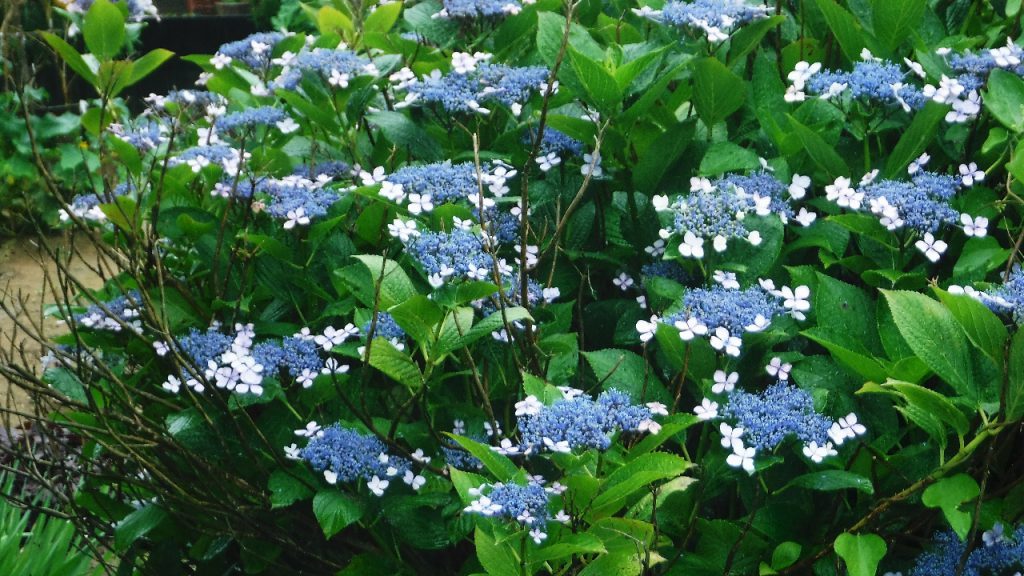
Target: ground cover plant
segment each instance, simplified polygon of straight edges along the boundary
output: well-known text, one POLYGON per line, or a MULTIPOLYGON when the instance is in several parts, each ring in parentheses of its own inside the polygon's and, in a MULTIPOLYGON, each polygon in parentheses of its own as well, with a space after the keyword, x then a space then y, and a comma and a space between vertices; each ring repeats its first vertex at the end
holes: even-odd
POLYGON ((1024 49, 1014 43, 1018 3, 812 0, 759 5, 727 0, 653 3, 472 0, 333 4, 306 11, 317 33, 264 32, 223 46, 213 55, 181 55, 198 66, 196 86, 146 98, 144 112, 132 115, 116 96, 173 55, 163 52, 125 56, 127 5, 96 0, 77 14, 82 41, 41 36, 96 91, 81 119, 100 164, 62 204, 61 219, 98 245, 103 288, 89 291, 72 275, 60 275, 53 310, 69 333, 49 339, 42 367, 8 352, 0 370, 45 406, 43 416, 83 439, 75 457, 81 477, 70 505, 86 531, 143 573, 464 574, 1019 574, 1024 568, 1024 487, 1019 456, 1024 408, 1024 272, 1020 267, 1024 49))

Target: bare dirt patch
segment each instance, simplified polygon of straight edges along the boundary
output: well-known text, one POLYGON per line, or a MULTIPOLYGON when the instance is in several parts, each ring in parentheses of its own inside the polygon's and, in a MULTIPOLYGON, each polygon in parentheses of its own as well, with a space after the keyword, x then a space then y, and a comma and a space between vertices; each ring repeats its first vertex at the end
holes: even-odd
MULTIPOLYGON (((0 347, 5 352, 0 354, 0 358, 9 357, 20 359, 19 364, 31 370, 41 370, 40 358, 43 354, 42 347, 25 333, 24 327, 42 326, 46 335, 57 335, 65 329, 56 319, 44 317, 44 308, 54 302, 54 295, 46 280, 57 281, 57 267, 36 239, 16 238, 0 242, 0 299, 8 310, 14 312, 14 317, 0 310, 0 347)), ((86 263, 95 261, 95 249, 91 242, 71 240, 61 237, 45 239, 48 248, 68 250, 72 241, 78 256, 70 260, 69 267, 71 273, 91 287, 99 287, 99 280, 86 263)), ((0 403, 19 411, 31 411, 30 401, 0 373, 0 403)))

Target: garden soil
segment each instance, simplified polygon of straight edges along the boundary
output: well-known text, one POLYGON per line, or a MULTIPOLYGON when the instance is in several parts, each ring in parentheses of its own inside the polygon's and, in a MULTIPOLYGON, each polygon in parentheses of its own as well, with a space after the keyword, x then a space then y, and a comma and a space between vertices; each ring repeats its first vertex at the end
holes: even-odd
MULTIPOLYGON (((24 356, 27 368, 39 370, 40 364, 38 360, 42 355, 42 348, 30 339, 18 327, 19 322, 36 324, 42 319, 42 309, 54 299, 51 292, 44 293, 44 278, 48 275, 55 279, 56 268, 36 239, 17 238, 0 241, 0 301, 4 302, 7 308, 16 312, 16 319, 10 317, 0 309, 0 346, 4 347, 0 359, 13 350, 18 357, 24 356)), ((82 256, 71 261, 71 272, 90 286, 99 286, 99 280, 90 270, 86 263, 95 261, 95 249, 89 241, 75 243, 82 256)), ((8 406, 20 411, 31 411, 31 406, 25 394, 11 385, 4 376, 0 374, 0 406, 8 406)), ((49 336, 59 334, 64 328, 53 317, 44 320, 44 329, 49 336)), ((56 248, 67 242, 64 237, 46 238, 47 245, 56 248)))

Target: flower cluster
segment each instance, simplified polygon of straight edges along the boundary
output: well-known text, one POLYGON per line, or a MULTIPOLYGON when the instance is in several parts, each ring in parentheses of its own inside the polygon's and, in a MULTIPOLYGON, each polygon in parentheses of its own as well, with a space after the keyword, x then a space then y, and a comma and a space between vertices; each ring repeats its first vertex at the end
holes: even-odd
POLYGON ((790 100, 801 90, 801 81, 806 81, 806 91, 823 99, 834 99, 848 94, 851 98, 874 104, 898 106, 908 112, 922 108, 927 99, 919 88, 906 82, 908 73, 892 62, 869 59, 855 63, 852 71, 848 72, 831 70, 816 71, 816 66, 811 65, 790 74, 791 85, 790 100))
POLYGON ((491 56, 482 54, 470 55, 456 52, 453 56, 453 71, 444 75, 437 69, 421 80, 411 79, 403 83, 408 95, 399 105, 407 106, 417 101, 440 104, 447 112, 474 112, 489 115, 490 109, 483 107, 491 102, 511 107, 517 115, 522 106, 534 93, 547 89, 548 69, 541 67, 514 67, 501 64, 483 63, 491 56))
POLYGON ((214 65, 218 65, 216 58, 220 57, 220 67, 233 61, 238 61, 255 70, 268 67, 271 62, 271 55, 275 46, 286 37, 284 33, 274 32, 259 32, 251 35, 243 39, 221 45, 215 56, 214 65))
POLYGON ((909 576, 927 576, 959 573, 965 576, 1018 575, 1024 570, 1024 525, 1018 526, 1009 537, 1005 535, 1003 526, 997 523, 992 529, 983 533, 983 545, 967 551, 971 543, 960 539, 953 531, 937 532, 934 537, 932 549, 918 556, 909 576), (965 554, 968 556, 961 572, 957 570, 965 554))
POLYGON ((727 40, 736 29, 752 21, 769 16, 768 8, 749 4, 741 0, 696 0, 692 2, 685 2, 678 0, 671 0, 665 4, 661 12, 649 9, 634 10, 638 15, 646 16, 670 25, 699 30, 712 42, 721 42, 727 40))
MULTIPOLYGON (((605 451, 611 444, 611 436, 619 430, 634 432, 648 431, 655 434, 661 427, 652 419, 652 405, 644 406, 634 405, 625 393, 615 390, 608 390, 599 395, 596 400, 575 389, 565 389, 563 398, 548 406, 543 405, 536 397, 530 396, 516 405, 516 411, 522 442, 520 446, 502 446, 499 451, 509 454, 529 454, 536 450, 545 449, 549 451, 567 453, 573 450, 594 448, 605 451)), ((653 410, 662 413, 661 406, 654 404, 653 410)))
MULTIPOLYGON (((177 345, 191 361, 196 370, 201 372, 193 373, 183 368, 179 377, 170 374, 162 385, 163 389, 175 394, 179 392, 183 380, 186 386, 198 393, 205 391, 205 382, 212 382, 218 388, 239 393, 261 395, 263 391, 264 367, 253 355, 253 341, 256 335, 252 324, 236 324, 234 337, 219 332, 219 325, 214 324, 204 333, 193 329, 190 334, 178 340, 177 345)), ((158 354, 167 350, 163 345, 158 350, 158 354)))
MULTIPOLYGON (((485 280, 492 277, 497 263, 495 257, 487 250, 482 238, 472 231, 457 228, 449 232, 437 232, 427 231, 411 236, 406 244, 407 253, 421 265, 432 286, 439 287, 447 281, 455 279, 478 280, 485 280)), ((513 271, 507 264, 499 267, 510 276, 513 271)))
POLYGON ((546 488, 538 481, 532 481, 525 485, 500 483, 491 485, 482 485, 469 491, 471 495, 477 497, 463 511, 490 517, 499 517, 515 521, 530 529, 530 536, 538 545, 547 538, 546 529, 548 521, 565 521, 567 517, 563 510, 553 517, 549 512, 549 494, 559 493, 561 489, 554 487, 546 488))
POLYGON ((375 75, 379 72, 368 59, 344 48, 333 49, 315 48, 311 50, 303 50, 293 57, 285 59, 281 72, 267 88, 272 89, 295 90, 305 74, 316 74, 333 86, 339 88, 347 88, 350 81, 360 75, 375 75))
MULTIPOLYGON (((99 205, 107 202, 106 198, 95 192, 85 192, 74 197, 71 203, 58 211, 60 222, 68 222, 72 216, 93 222, 105 222, 108 218, 99 205)), ((127 183, 121 183, 111 191, 110 199, 122 196, 134 191, 134 187, 127 183)))
POLYGON ((707 336, 713 348, 731 356, 740 356, 742 344, 741 335, 746 332, 759 332, 769 327, 774 316, 788 314, 799 320, 805 320, 805 312, 810 309, 810 292, 807 286, 775 288, 773 281, 763 279, 759 285, 741 289, 733 274, 717 272, 718 284, 709 288, 694 288, 687 291, 676 308, 680 310, 663 319, 653 318, 651 322, 641 321, 636 324, 642 340, 653 336, 657 322, 676 327, 682 340, 689 341, 698 336, 707 336))
POLYGON ((476 169, 472 162, 453 164, 449 161, 430 164, 406 166, 387 176, 384 184, 389 190, 382 189, 382 195, 397 202, 401 201, 405 195, 417 194, 421 197, 429 197, 433 204, 437 205, 466 198, 478 192, 478 183, 476 169))
POLYGON ((253 356, 259 364, 264 367, 264 374, 273 375, 280 369, 286 370, 289 375, 307 387, 311 386, 313 378, 324 369, 325 365, 318 352, 318 347, 312 339, 297 337, 291 337, 276 341, 265 341, 258 344, 253 348, 253 356))
POLYGON ((521 3, 516 0, 442 0, 443 9, 434 15, 435 18, 454 19, 474 19, 480 17, 501 17, 518 14, 522 9, 522 4, 532 4, 537 0, 525 0, 521 3))
MULTIPOLYGON (((158 9, 152 0, 125 0, 124 4, 127 8, 128 21, 133 22, 140 22, 147 18, 160 19, 158 9)), ((66 9, 69 13, 76 14, 85 14, 93 4, 95 0, 73 0, 66 5, 66 9)), ((111 0, 115 3, 120 3, 119 0, 111 0)))
POLYGON ((126 328, 140 335, 143 330, 139 310, 142 303, 140 294, 134 290, 102 303, 90 305, 84 313, 73 315, 74 322, 79 326, 92 329, 119 332, 126 328))
POLYGON ((261 106, 263 107, 249 108, 224 115, 218 118, 214 124, 217 131, 239 133, 262 126, 268 126, 282 121, 287 117, 283 110, 270 106, 261 106))
POLYGON ((324 216, 332 204, 339 200, 339 195, 334 191, 324 187, 322 181, 311 181, 302 177, 291 176, 281 179, 262 179, 254 187, 255 192, 269 196, 269 202, 266 206, 266 210, 269 215, 284 222, 284 228, 289 229, 310 224, 311 219, 324 216))
POLYGON ((1018 325, 1024 325, 1024 270, 1019 265, 1014 267, 1004 283, 986 292, 979 291, 971 287, 949 286, 949 293, 966 294, 984 303, 995 312, 1010 315, 1018 325))
MULTIPOLYGON (((314 470, 323 473, 325 480, 330 484, 355 482, 361 479, 367 481, 367 486, 376 496, 382 496, 390 484, 390 478, 408 476, 413 479, 406 483, 415 486, 422 483, 415 482, 416 476, 412 474, 411 462, 403 458, 387 454, 385 443, 373 436, 363 434, 336 424, 311 433, 312 437, 300 453, 302 459, 309 463, 314 470)), ((296 431, 298 435, 309 436, 311 428, 296 431)))

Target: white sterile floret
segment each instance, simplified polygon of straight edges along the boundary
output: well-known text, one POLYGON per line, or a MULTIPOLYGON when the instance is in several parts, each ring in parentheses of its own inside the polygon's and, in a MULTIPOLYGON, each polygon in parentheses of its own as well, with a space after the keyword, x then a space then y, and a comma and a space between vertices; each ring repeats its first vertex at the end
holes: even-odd
POLYGON ((722 447, 729 448, 732 446, 733 441, 740 439, 744 431, 743 427, 733 427, 723 421, 720 425, 720 433, 722 434, 721 443, 722 447))
POLYGON ((700 420, 710 420, 718 417, 718 403, 714 402, 707 398, 704 398, 701 404, 695 407, 693 411, 700 420))
POLYGON ((727 464, 732 467, 741 468, 749 474, 753 474, 755 470, 755 465, 754 458, 756 454, 756 447, 745 447, 742 441, 737 439, 732 442, 732 446, 733 453, 728 456, 726 460, 727 464))
POLYGON ((406 484, 412 487, 414 491, 418 491, 426 483, 426 479, 424 476, 415 474, 410 470, 406 470, 403 480, 406 484))
POLYGON ((904 58, 905 63, 911 70, 914 74, 923 79, 927 77, 923 67, 920 63, 913 61, 908 58, 904 58))
POLYGON ((550 438, 544 436, 543 441, 545 447, 552 452, 559 453, 571 453, 571 448, 567 440, 559 441, 554 441, 550 438))
POLYGON ((779 357, 773 357, 765 368, 766 372, 771 376, 776 377, 781 381, 785 381, 789 379, 789 376, 792 369, 792 363, 783 363, 779 357))
POLYGON ((302 429, 293 430, 296 436, 310 438, 323 436, 322 427, 315 421, 311 421, 302 429))
POLYGON ((648 342, 655 336, 659 318, 657 315, 652 315, 649 321, 641 320, 637 321, 635 326, 641 341, 646 344, 648 342))
POLYGON ((932 233, 925 233, 923 238, 915 242, 915 247, 924 254, 927 259, 933 263, 938 262, 942 254, 944 254, 948 247, 947 243, 941 240, 936 240, 932 233))
POLYGON ((645 419, 638 424, 637 431, 644 433, 645 432, 653 435, 657 435, 661 431, 662 425, 652 419, 645 419))
POLYGON ((699 259, 704 258, 704 239, 695 235, 692 231, 686 231, 684 235, 683 241, 679 246, 678 250, 683 257, 699 259))
POLYGON ((858 422, 858 419, 855 413, 851 413, 846 416, 833 423, 828 432, 829 437, 838 445, 842 445, 846 439, 851 439, 866 433, 866 427, 858 422))
POLYGON ((529 533, 531 538, 535 543, 539 545, 547 538, 547 534, 539 528, 534 528, 529 533))
POLYGON ((617 277, 612 280, 613 284, 618 288, 623 291, 627 290, 634 285, 634 280, 628 275, 624 271, 617 277))
POLYGON ((762 237, 759 231, 754 230, 749 232, 747 236, 747 240, 751 245, 756 246, 760 245, 762 241, 762 237))
POLYGON ((289 230, 297 226, 304 226, 310 224, 310 218, 307 216, 303 207, 299 207, 294 210, 288 211, 286 214, 286 220, 283 225, 284 229, 289 230))
POLYGON ((301 450, 297 444, 293 443, 290 445, 284 447, 285 457, 290 460, 301 460, 301 450))
POLYGON ((802 90, 808 80, 821 69, 822 65, 820 62, 810 63, 806 61, 801 61, 796 63, 794 69, 786 77, 797 90, 802 90))
POLYGON ((723 351, 728 355, 736 357, 740 355, 742 343, 740 338, 732 335, 727 328, 720 325, 710 337, 710 345, 716 350, 723 351))
POLYGON ((674 326, 679 332, 680 338, 685 341, 689 341, 693 339, 697 336, 702 336, 708 334, 708 327, 698 319, 694 317, 690 317, 684 321, 680 320, 674 322, 674 326))
POLYGON ((543 404, 538 399, 535 395, 529 395, 523 400, 515 403, 515 416, 534 416, 540 413, 543 408, 543 404))
POLYGON ((585 176, 590 176, 593 178, 599 178, 602 176, 603 172, 601 165, 601 157, 599 153, 590 154, 586 152, 583 156, 583 163, 581 167, 581 174, 585 176))
POLYGON ((715 190, 715 187, 707 177, 690 177, 690 192, 711 192, 715 190))
POLYGON ((739 377, 738 372, 727 373, 723 370, 716 370, 713 376, 713 381, 714 383, 711 389, 712 393, 718 394, 730 392, 734 390, 739 377))
POLYGON ((958 171, 960 175, 963 185, 969 187, 974 185, 975 183, 984 181, 985 177, 985 172, 978 169, 976 162, 971 162, 969 163, 959 165, 958 171))
POLYGON ((583 390, 577 388, 566 386, 559 386, 557 387, 562 394, 565 400, 571 400, 584 394, 583 390))
POLYGON ((907 170, 908 174, 912 175, 916 173, 920 170, 927 165, 931 158, 929 154, 923 152, 919 157, 912 161, 907 170))
POLYGON ((421 234, 417 229, 417 223, 412 220, 406 221, 396 218, 392 223, 388 225, 389 234, 393 237, 398 237, 402 243, 408 242, 413 237, 419 236, 421 234))
POLYGON ((152 344, 156 354, 161 357, 165 356, 170 350, 170 348, 166 342, 162 341, 157 341, 152 344))
POLYGON ((385 181, 387 177, 387 175, 383 166, 377 166, 372 172, 362 171, 359 172, 359 178, 364 186, 370 186, 385 181))
POLYGON ((405 196, 404 185, 393 183, 386 180, 382 182, 379 194, 390 201, 397 203, 402 201, 405 196))
POLYGON ((801 207, 799 212, 794 218, 798 223, 805 227, 807 227, 814 223, 817 217, 816 213, 809 211, 804 207, 801 207))
POLYGON ((719 253, 724 252, 727 248, 727 238, 722 235, 716 235, 713 239, 712 245, 714 250, 719 253))
POLYGON ((788 192, 791 198, 795 200, 799 200, 805 197, 807 191, 811 185, 811 177, 798 174, 794 174, 788 187, 788 192))
POLYGON ((390 484, 390 481, 381 479, 377 476, 375 474, 367 484, 367 486, 373 494, 379 497, 382 496, 390 484))
POLYGON ((300 126, 295 120, 290 117, 288 117, 283 120, 276 122, 275 125, 280 132, 287 135, 299 130, 300 126))
POLYGON ((666 405, 660 402, 647 402, 646 405, 652 415, 668 416, 668 409, 666 405))
POLYGON ((329 358, 325 363, 323 368, 321 370, 321 374, 328 375, 335 375, 347 373, 350 369, 350 366, 341 364, 336 358, 329 358))
POLYGON ((780 291, 780 295, 783 299, 783 307, 788 310, 793 317, 798 320, 805 320, 805 316, 803 313, 809 310, 811 306, 809 301, 810 289, 805 285, 801 285, 794 289, 784 285, 780 291))
POLYGON ((972 218, 969 214, 961 214, 960 218, 964 231, 967 236, 972 236, 981 238, 987 236, 988 218, 981 216, 972 218))
POLYGON ((231 57, 218 52, 210 60, 210 64, 212 64, 216 70, 220 70, 229 65, 230 65, 233 59, 231 57))
POLYGON ((804 446, 802 450, 805 456, 812 460, 815 463, 821 463, 825 458, 839 454, 833 447, 832 442, 827 442, 823 445, 819 446, 814 440, 804 446))
POLYGON ((408 207, 409 213, 416 215, 432 211, 435 208, 430 194, 419 194, 413 193, 408 196, 409 203, 408 207))
POLYGON ((646 253, 652 257, 656 258, 660 257, 664 255, 666 250, 666 244, 664 240, 658 239, 651 245, 644 248, 645 253, 646 253))
POLYGON ((556 152, 549 152, 548 154, 535 158, 535 161, 538 165, 541 171, 546 173, 552 168, 561 164, 561 159, 556 152))
POLYGON ((725 272, 727 271, 716 270, 713 275, 714 281, 720 284, 727 289, 739 289, 740 285, 734 272, 725 272))

